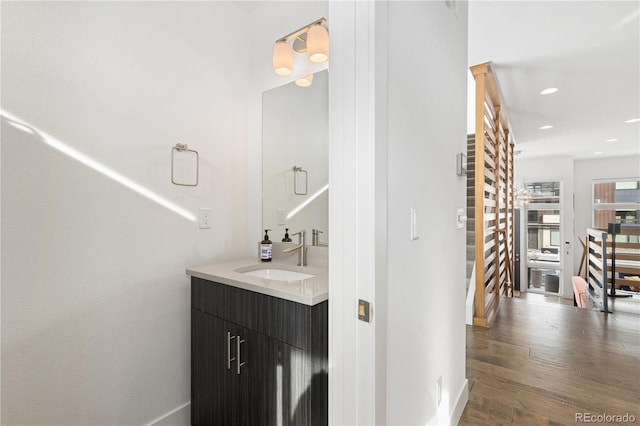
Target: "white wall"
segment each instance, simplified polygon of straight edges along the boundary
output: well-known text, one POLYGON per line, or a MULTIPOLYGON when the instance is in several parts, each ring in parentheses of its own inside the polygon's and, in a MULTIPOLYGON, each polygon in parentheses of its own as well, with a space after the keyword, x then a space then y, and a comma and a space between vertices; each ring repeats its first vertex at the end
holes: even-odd
POLYGON ((246 253, 247 189, 247 83, 249 79, 249 51, 248 27, 245 11, 229 3, 78 2, 2 3, 2 424, 146 424, 190 400, 190 298, 185 266, 229 259, 246 253), (170 181, 170 152, 178 141, 200 152, 200 185, 196 188, 173 186, 170 181), (190 218, 201 207, 213 208, 213 230, 200 230, 190 218), (27 124, 27 132, 9 124, 9 115, 27 124), (168 202, 187 211, 182 216, 166 207, 168 202), (140 195, 147 189, 166 201, 140 195))
POLYGON ((387 375, 388 387, 387 424, 445 424, 452 418, 458 398, 466 391, 465 368, 465 231, 456 229, 455 210, 466 205, 465 197, 466 179, 456 176, 456 154, 466 151, 467 45, 467 5, 463 2, 457 2, 457 14, 447 8, 444 2, 388 2, 388 206, 388 230, 387 375), (410 207, 418 208, 419 240, 410 241, 410 207), (443 386, 442 405, 438 409, 436 401, 436 382, 441 375, 443 386))
POLYGON ((465 179, 455 176, 455 154, 466 149, 466 95, 467 3, 459 3, 458 18, 441 2, 331 2, 329 7, 332 45, 330 79, 330 221, 333 245, 329 252, 330 294, 330 424, 448 424, 457 421, 467 398, 465 371, 465 251, 464 230, 456 231, 455 210, 465 204, 465 179), (409 207, 418 207, 421 239, 409 242, 409 207), (355 312, 359 298, 372 303, 372 322, 357 321, 355 312), (436 406, 436 382, 442 376, 442 405, 436 406))
MULTIPOLYGON (((586 229, 592 226, 592 211, 593 191, 592 184, 594 179, 621 178, 640 177, 640 155, 633 156, 574 160, 575 216, 575 237, 580 236, 584 242, 586 236, 586 229)), ((574 245, 576 254, 574 257, 574 271, 577 272, 578 270, 582 249, 577 237, 574 245)))

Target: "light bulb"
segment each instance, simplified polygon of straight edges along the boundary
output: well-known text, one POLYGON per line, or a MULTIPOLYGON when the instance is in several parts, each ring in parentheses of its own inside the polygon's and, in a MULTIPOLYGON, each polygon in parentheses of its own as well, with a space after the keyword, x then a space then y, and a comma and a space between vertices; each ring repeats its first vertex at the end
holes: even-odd
POLYGON ((285 41, 279 41, 274 45, 272 58, 274 71, 277 75, 284 76, 291 74, 293 67, 294 58, 293 57, 293 51, 290 45, 285 41))
POLYGON ((323 25, 314 25, 309 29, 307 37, 307 53, 310 61, 316 63, 324 62, 328 60, 329 46, 328 30, 323 25))

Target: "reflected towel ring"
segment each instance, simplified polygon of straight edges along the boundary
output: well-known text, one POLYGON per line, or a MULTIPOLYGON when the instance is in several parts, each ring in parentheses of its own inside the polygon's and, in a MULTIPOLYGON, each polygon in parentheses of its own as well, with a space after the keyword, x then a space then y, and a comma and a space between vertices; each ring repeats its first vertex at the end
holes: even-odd
POLYGON ((294 182, 294 195, 307 195, 308 191, 307 176, 308 176, 307 171, 298 166, 294 166, 292 170, 294 172, 293 176, 294 182), (298 188, 298 180, 300 180, 300 188, 298 188))

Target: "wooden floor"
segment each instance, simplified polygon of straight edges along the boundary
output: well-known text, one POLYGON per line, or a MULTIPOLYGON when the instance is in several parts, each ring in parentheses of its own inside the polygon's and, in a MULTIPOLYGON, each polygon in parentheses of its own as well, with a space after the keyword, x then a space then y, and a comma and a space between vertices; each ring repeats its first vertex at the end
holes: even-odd
MULTIPOLYGON (((571 425, 576 424, 576 415, 591 416, 628 414, 635 416, 635 423, 640 425, 640 316, 623 312, 605 315, 596 310, 579 309, 543 295, 527 293, 520 298, 503 299, 493 326, 489 329, 467 326, 467 377, 469 381, 469 399, 459 425, 571 425)), ((613 421, 600 424, 617 424, 613 421)))

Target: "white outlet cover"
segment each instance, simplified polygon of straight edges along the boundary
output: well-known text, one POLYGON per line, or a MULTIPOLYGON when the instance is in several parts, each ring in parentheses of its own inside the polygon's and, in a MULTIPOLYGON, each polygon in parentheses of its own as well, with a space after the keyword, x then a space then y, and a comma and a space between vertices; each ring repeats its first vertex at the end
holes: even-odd
POLYGON ((200 208, 199 215, 199 228, 202 229, 211 229, 212 217, 212 215, 211 208, 200 208))

